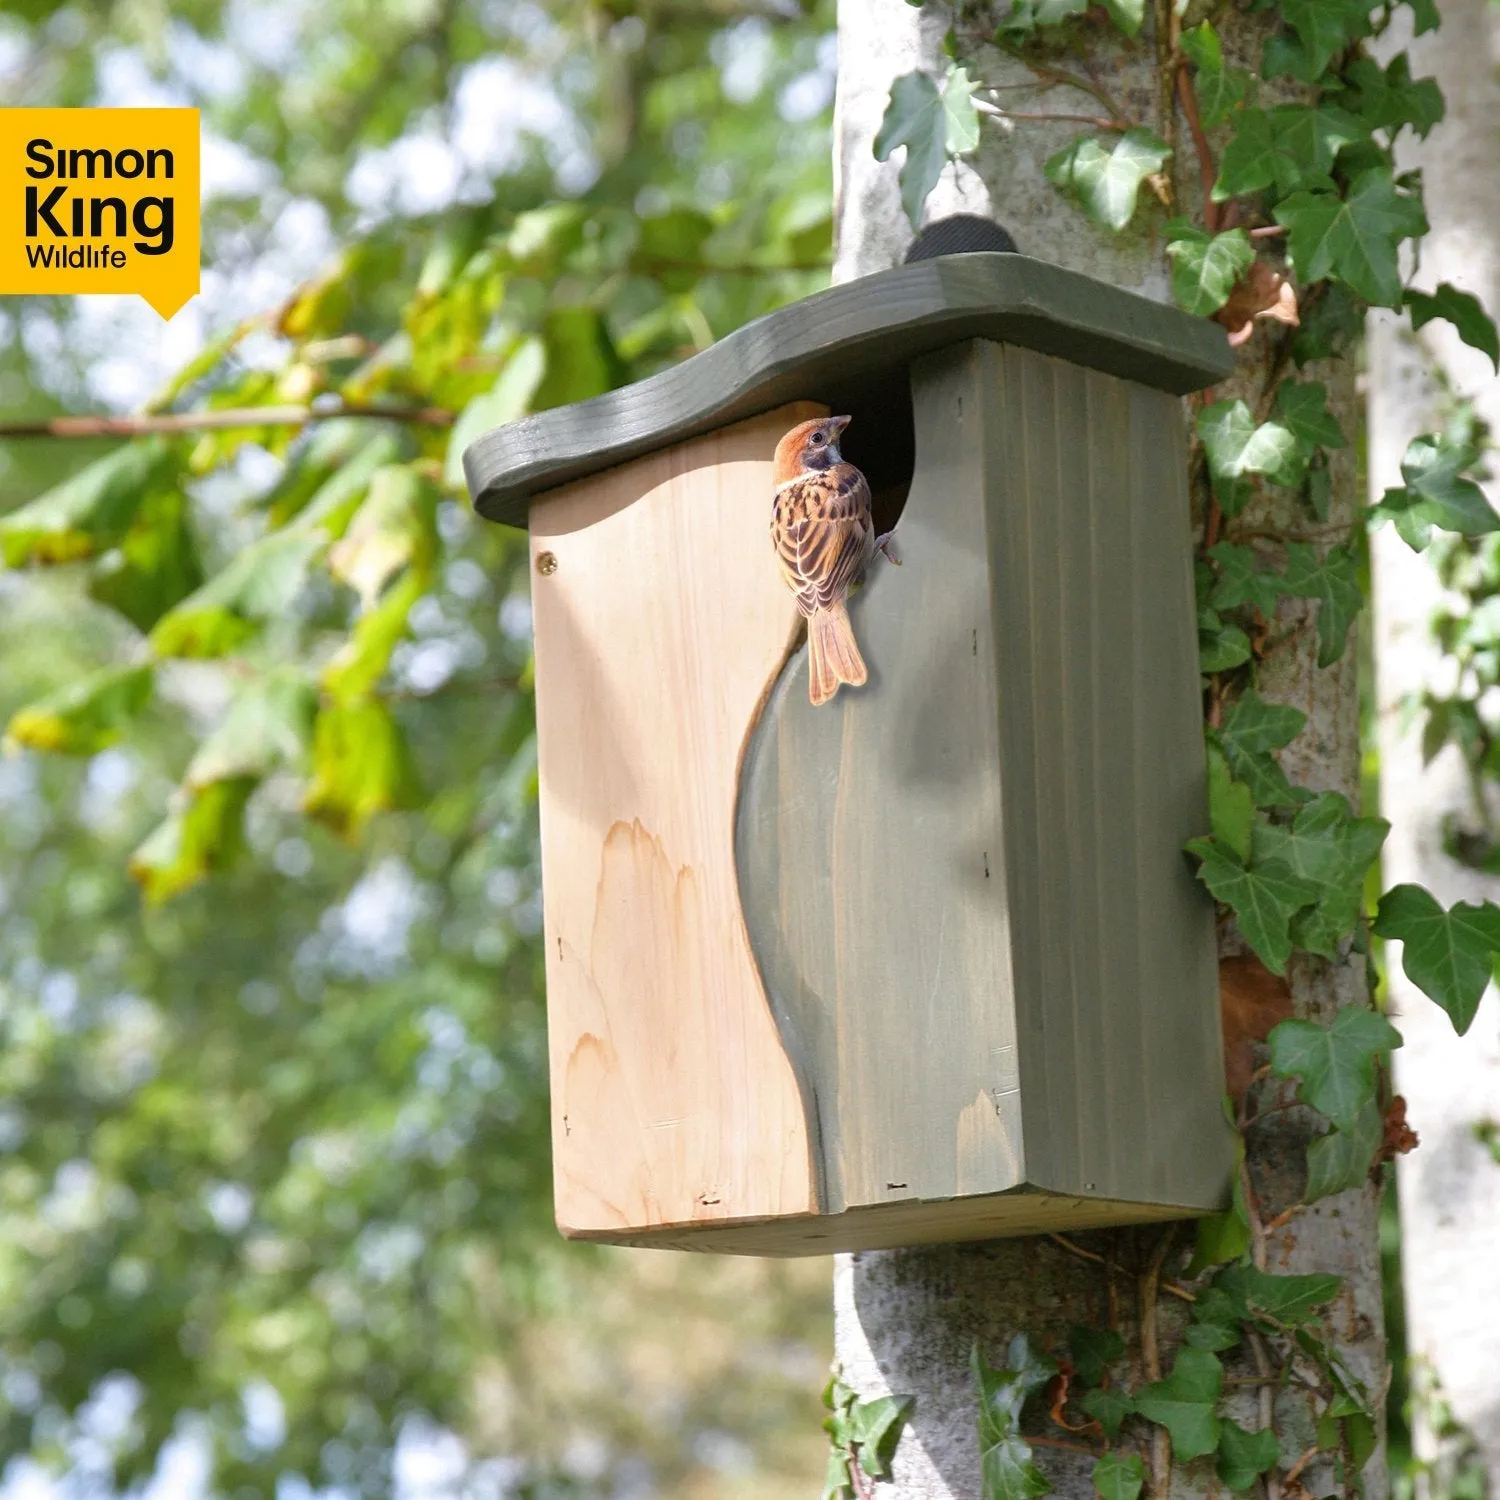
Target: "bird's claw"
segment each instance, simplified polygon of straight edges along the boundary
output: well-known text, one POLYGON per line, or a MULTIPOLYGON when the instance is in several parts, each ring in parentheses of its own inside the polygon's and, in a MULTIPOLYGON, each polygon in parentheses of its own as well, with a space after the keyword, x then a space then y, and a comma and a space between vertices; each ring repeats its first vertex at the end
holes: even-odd
POLYGON ((894 535, 894 530, 884 534, 876 539, 875 546, 876 550, 884 554, 888 561, 897 566, 901 566, 901 560, 892 549, 892 543, 894 535))

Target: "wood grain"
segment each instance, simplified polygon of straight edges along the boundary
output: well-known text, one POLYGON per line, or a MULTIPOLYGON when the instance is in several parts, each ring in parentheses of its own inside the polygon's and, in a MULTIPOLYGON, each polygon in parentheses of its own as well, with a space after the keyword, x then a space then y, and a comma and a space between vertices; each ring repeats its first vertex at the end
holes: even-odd
MULTIPOLYGON (((1089 277, 1017 254, 975 253, 935 258, 855 280, 759 318, 689 359, 642 381, 576 404, 526 417, 478 438, 463 454, 469 489, 479 513, 495 521, 525 526, 528 501, 537 493, 797 399, 813 399, 841 412, 882 409, 883 426, 909 424, 905 371, 913 359, 961 340, 979 336, 1050 355, 1179 395, 1227 377, 1233 363, 1223 327, 1089 277)), ((862 465, 877 496, 888 482, 886 466, 908 467, 911 454, 905 442, 882 443, 878 427, 851 428, 847 456, 862 465)))
POLYGON ((799 1085, 770 1013, 742 920, 732 840, 739 768, 748 733, 800 627, 794 601, 777 573, 768 534, 773 446, 786 429, 824 410, 804 402, 543 495, 530 511, 556 1211, 564 1234, 616 1237, 622 1230, 812 1213, 818 1209, 814 1165, 799 1085))

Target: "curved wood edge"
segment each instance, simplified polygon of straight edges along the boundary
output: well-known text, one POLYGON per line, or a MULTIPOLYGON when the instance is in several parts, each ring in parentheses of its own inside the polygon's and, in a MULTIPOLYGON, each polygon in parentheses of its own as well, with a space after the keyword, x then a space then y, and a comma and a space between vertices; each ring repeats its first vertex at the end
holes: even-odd
POLYGON ((800 398, 837 407, 884 376, 905 380, 904 367, 917 356, 975 336, 1001 340, 1176 394, 1203 389, 1230 374, 1232 358, 1222 326, 1049 263, 1007 253, 974 253, 917 262, 833 288, 759 318, 682 363, 619 390, 512 422, 475 440, 462 456, 474 508, 487 519, 525 527, 529 500, 538 493, 800 398))

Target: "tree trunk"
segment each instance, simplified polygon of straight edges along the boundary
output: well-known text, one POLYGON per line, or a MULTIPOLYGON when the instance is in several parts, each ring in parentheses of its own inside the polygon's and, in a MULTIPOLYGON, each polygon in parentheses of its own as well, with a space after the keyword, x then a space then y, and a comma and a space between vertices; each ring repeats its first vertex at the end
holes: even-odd
MULTIPOLYGON (((1448 1469, 1455 1462, 1454 1439, 1435 1430, 1436 1391, 1479 1444, 1492 1489, 1500 1486, 1500 1290, 1500 1170, 1473 1130, 1480 1121, 1500 1119, 1500 1036, 1491 999, 1465 1038, 1391 964, 1390 995, 1406 1045, 1395 1057, 1396 1080, 1422 1147, 1402 1160, 1399 1171, 1407 1328, 1417 1454, 1448 1469)), ((1442 902, 1500 900, 1500 882, 1458 863, 1443 852, 1443 821, 1472 822, 1472 788, 1460 754, 1451 746, 1423 769, 1420 723, 1403 705, 1426 688, 1449 691, 1451 671, 1429 628, 1443 591, 1431 563, 1386 527, 1372 537, 1383 811, 1393 824, 1385 851, 1385 884, 1423 884, 1442 902)), ((1414 40, 1405 25, 1385 50, 1408 48, 1415 71, 1437 75, 1447 101, 1447 117, 1423 143, 1407 139, 1401 168, 1422 168, 1431 230, 1423 245, 1420 284, 1429 290, 1444 281, 1477 295, 1491 313, 1500 306, 1500 8, 1483 0, 1444 0, 1442 29, 1414 40)), ((1383 313, 1369 321, 1369 472, 1372 497, 1399 483, 1402 453, 1412 436, 1443 424, 1453 394, 1470 397, 1493 430, 1500 431, 1500 385, 1486 356, 1461 344, 1448 323, 1430 323, 1415 337, 1383 313)))
MULTIPOLYGON (((1025 1333, 1037 1347, 1061 1353, 1069 1325, 1116 1326, 1128 1343, 1136 1385, 1168 1370, 1180 1336, 1183 1301, 1160 1293, 1161 1282, 1179 1278, 1194 1238, 1192 1224, 1094 1233, 1065 1242, 1050 1237, 841 1257, 835 1283, 836 1353, 846 1381, 862 1395, 913 1393, 916 1408, 897 1455, 892 1493, 906 1500, 977 1500, 980 1490, 976 1395, 967 1363, 973 1341, 997 1364, 1014 1334, 1025 1333)), ((900 157, 879 165, 871 151, 893 79, 916 68, 943 77, 945 32, 954 25, 955 58, 987 86, 1034 83, 1031 71, 984 40, 1009 6, 914 9, 903 0, 840 0, 835 150, 836 278, 843 280, 896 264, 912 236, 896 187, 900 157)), ((1158 213, 1115 237, 1095 227, 1054 191, 1042 165, 1087 127, 1065 122, 999 122, 987 116, 974 162, 949 166, 926 206, 928 221, 961 210, 990 216, 1010 230, 1023 252, 1159 298, 1168 296, 1158 213)), ((1257 1243, 1257 1259, 1271 1272, 1325 1271, 1345 1277, 1346 1289, 1331 1318, 1345 1356, 1379 1404, 1386 1373, 1373 1188, 1325 1199, 1257 1243)), ((1316 643, 1304 603, 1283 601, 1258 681, 1263 697, 1293 703, 1307 714, 1307 727, 1281 760, 1294 781, 1358 798, 1359 758, 1355 650, 1326 671, 1315 666, 1316 643)), ((1163 112, 1163 77, 1148 15, 1146 31, 1132 44, 1101 25, 1091 35, 1088 66, 1123 114, 1150 126, 1178 149, 1172 168, 1178 191, 1190 207, 1198 179, 1186 125, 1163 112)), ((1252 1133, 1248 1166, 1267 1217, 1299 1199, 1310 1126, 1297 1110, 1252 1133)), ((1298 954, 1289 972, 1297 1013, 1327 1022, 1336 1007, 1366 998, 1363 964, 1356 956, 1339 966, 1298 954)), ((1171 1468, 1162 1432, 1147 1467, 1155 1492, 1199 1496, 1219 1487, 1208 1460, 1171 1468)), ((1034 1454, 1059 1495, 1091 1496, 1090 1457, 1048 1446, 1034 1454)), ((1273 1411, 1287 1465, 1314 1442, 1306 1396, 1283 1392, 1273 1411)), ((1067 86, 1036 94, 1008 90, 1000 96, 1012 109, 1098 115, 1099 101, 1067 86)), ((1330 404, 1352 436, 1358 424, 1348 361, 1306 371, 1329 386, 1330 404)), ((1252 52, 1268 18, 1227 9, 1216 18, 1229 54, 1252 52)), ((1332 523, 1348 522, 1356 502, 1357 475, 1352 446, 1335 456, 1332 523)), ((1307 524, 1290 503, 1258 502, 1253 523, 1295 533, 1307 524)), ((1246 1427, 1266 1426, 1268 1396, 1247 1395, 1227 1409, 1246 1427)), ((1336 1488, 1330 1469, 1311 1463, 1301 1478, 1313 1495, 1336 1488)), ((1382 1500, 1386 1482, 1378 1459, 1366 1471, 1367 1495, 1382 1500)), ((1261 333, 1246 348, 1247 382, 1266 350, 1261 333)), ((1240 393, 1240 381, 1214 397, 1240 393)), ((1226 951, 1241 951, 1231 931, 1226 951)))

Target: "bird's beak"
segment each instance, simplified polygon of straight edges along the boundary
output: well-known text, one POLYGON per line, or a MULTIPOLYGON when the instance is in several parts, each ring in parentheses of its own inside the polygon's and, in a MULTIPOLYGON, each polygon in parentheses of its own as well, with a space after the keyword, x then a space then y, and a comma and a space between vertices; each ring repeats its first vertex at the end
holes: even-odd
POLYGON ((841 434, 850 423, 852 419, 850 415, 844 415, 831 418, 830 424, 835 435, 841 434))

